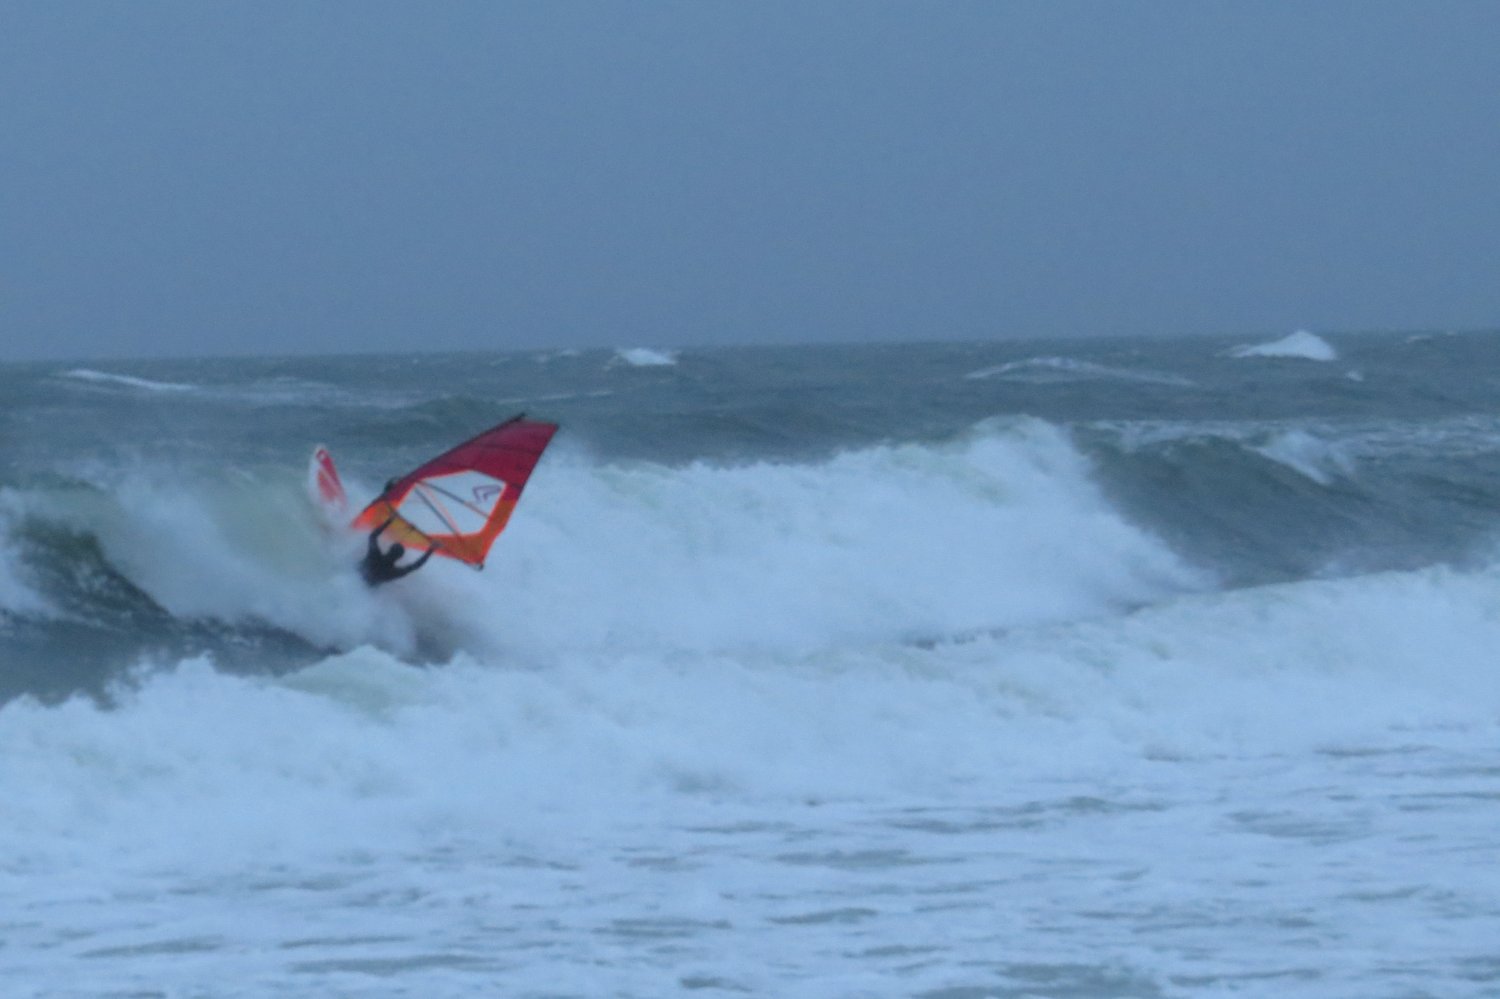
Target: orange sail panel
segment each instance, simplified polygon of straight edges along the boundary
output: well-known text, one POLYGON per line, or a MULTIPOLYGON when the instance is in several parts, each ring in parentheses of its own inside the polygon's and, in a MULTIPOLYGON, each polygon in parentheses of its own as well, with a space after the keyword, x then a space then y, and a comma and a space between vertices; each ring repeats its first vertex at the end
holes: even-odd
POLYGON ((489 549, 506 525, 535 466, 557 429, 555 424, 525 420, 524 413, 490 429, 436 457, 396 480, 355 518, 352 526, 369 532, 394 517, 386 534, 410 548, 425 549, 436 547, 436 554, 482 568, 489 549))

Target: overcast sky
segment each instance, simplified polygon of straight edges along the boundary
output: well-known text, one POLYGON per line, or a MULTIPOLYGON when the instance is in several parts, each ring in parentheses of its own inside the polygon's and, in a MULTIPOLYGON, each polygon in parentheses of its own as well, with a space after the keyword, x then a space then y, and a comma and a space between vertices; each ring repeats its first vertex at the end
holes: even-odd
POLYGON ((1500 2, 1258 2, 658 2, 59 2, 0 0, 0 359, 618 345, 933 339, 1145 333, 1500 327, 1500 2))

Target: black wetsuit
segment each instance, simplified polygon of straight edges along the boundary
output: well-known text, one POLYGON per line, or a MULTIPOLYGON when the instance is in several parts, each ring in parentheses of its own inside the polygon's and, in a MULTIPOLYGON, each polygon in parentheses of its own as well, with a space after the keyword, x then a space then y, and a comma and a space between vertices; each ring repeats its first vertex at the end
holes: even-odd
POLYGON ((416 561, 405 567, 396 565, 406 551, 399 543, 393 544, 389 550, 382 552, 378 544, 378 537, 395 519, 391 518, 370 533, 366 555, 360 565, 360 573, 366 584, 372 587, 398 579, 415 571, 425 564, 435 549, 430 548, 416 561))

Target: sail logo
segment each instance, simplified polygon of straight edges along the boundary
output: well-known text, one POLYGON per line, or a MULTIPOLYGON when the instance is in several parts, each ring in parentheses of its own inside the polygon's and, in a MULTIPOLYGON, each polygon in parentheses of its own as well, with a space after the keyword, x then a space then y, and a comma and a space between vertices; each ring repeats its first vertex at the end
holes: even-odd
POLYGON ((505 482, 493 482, 474 486, 472 491, 475 503, 481 506, 490 506, 498 501, 505 488, 505 482))

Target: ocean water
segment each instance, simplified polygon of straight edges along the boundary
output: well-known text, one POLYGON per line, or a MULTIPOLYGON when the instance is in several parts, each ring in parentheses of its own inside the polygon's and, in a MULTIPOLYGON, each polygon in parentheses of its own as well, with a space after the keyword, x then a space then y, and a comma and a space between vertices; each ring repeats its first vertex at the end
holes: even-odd
POLYGON ((1269 343, 1209 337, 963 344, 28 364, 0 367, 0 983, 13 996, 874 997, 1500 996, 1500 336, 1299 334, 1269 343), (433 452, 520 410, 563 425, 483 574, 443 562, 373 593, 352 572, 363 539, 322 532, 304 486, 313 445, 329 446, 356 501, 433 452))

